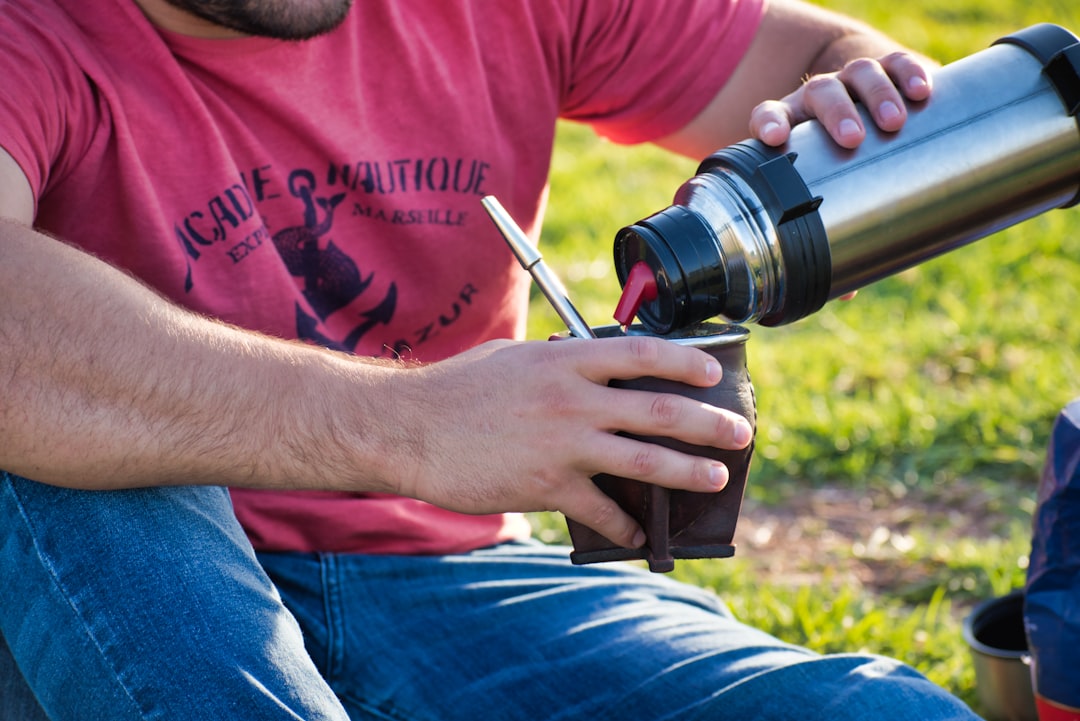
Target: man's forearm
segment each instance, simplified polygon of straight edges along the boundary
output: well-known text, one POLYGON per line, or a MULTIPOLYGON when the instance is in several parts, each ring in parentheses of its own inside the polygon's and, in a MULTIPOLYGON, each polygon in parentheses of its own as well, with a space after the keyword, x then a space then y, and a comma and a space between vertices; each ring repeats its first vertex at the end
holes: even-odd
POLYGON ((364 387, 364 379, 398 371, 301 344, 282 341, 233 328, 182 310, 122 273, 76 250, 12 222, 0 222, 0 400, 0 468, 45 482, 87 488, 107 488, 167 484, 217 484, 262 487, 312 487, 316 473, 321 487, 393 491, 378 480, 375 459, 384 456, 374 432, 349 435, 349 460, 345 460, 335 409, 346 403, 362 418, 364 404, 378 403, 378 395, 369 391, 343 398, 343 390, 364 387), (371 456, 372 479, 353 476, 354 457, 371 456))
POLYGON ((83 253, 12 222, 0 222, 0 432, 0 468, 47 483, 99 489, 172 484, 214 484, 266 488, 394 492, 463 513, 558 510, 625 546, 644 542, 638 524, 590 481, 598 472, 699 492, 716 492, 727 482, 727 468, 711 459, 628 438, 614 429, 643 436, 663 435, 692 444, 737 449, 749 444, 753 431, 741 415, 679 395, 653 394, 610 387, 611 379, 650 376, 703 387, 719 382, 721 369, 707 353, 654 338, 633 337, 553 343, 494 340, 441 362, 413 367, 373 361, 230 328, 180 309, 125 275, 83 253))

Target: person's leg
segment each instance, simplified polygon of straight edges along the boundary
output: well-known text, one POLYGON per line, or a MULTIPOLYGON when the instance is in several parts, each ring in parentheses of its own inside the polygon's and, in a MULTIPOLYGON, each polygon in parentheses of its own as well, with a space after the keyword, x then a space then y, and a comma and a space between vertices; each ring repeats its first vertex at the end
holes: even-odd
POLYGON ((0 721, 49 721, 16 665, 1 633, 0 635, 0 721))
MULTIPOLYGON (((218 488, 173 488, 91 492, 59 488, 0 473, 0 631, 24 679, 51 719, 238 719, 345 719, 345 713, 305 653, 299 629, 259 565, 232 512, 226 490, 218 488)), ((0 688, 14 680, 0 680, 0 688)))
POLYGON ((638 719, 822 719, 908 719, 915 721, 976 718, 966 706, 899 662, 867 655, 822 656, 786 644, 736 622, 713 594, 620 564, 571 567, 565 549, 551 550, 531 545, 512 545, 457 557, 409 558, 328 555, 318 558, 274 554, 260 558, 309 637, 309 650, 354 719, 385 718, 441 721, 575 719, 632 721, 638 719))

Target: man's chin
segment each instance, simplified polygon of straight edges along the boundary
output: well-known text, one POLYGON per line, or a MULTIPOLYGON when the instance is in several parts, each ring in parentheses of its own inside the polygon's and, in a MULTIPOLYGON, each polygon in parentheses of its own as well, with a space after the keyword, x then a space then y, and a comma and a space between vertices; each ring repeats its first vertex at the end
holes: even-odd
POLYGON ((219 26, 245 35, 285 40, 304 40, 328 33, 340 26, 349 13, 353 0, 166 0, 170 5, 219 26))

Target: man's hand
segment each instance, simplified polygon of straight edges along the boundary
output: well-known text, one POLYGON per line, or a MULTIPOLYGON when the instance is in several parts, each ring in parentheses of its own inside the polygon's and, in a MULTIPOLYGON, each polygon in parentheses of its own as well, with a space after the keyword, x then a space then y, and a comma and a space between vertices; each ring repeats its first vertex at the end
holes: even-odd
POLYGON ((861 101, 879 128, 890 132, 900 130, 907 118, 906 103, 926 100, 930 96, 932 80, 926 63, 908 52, 894 52, 878 60, 863 58, 848 62, 841 71, 810 77, 795 91, 779 100, 770 100, 757 105, 751 113, 750 128, 753 135, 769 145, 778 146, 787 141, 792 127, 811 118, 817 118, 837 143, 846 149, 858 146, 866 136, 866 129, 855 105, 856 100, 861 101))
POLYGON ((404 409, 414 408, 400 458, 401 493, 456 511, 473 513, 558 510, 623 546, 637 547, 646 540, 638 524, 592 482, 592 475, 606 473, 674 488, 705 492, 719 491, 728 481, 728 469, 719 462, 617 435, 616 431, 675 438, 694 444, 732 449, 745 448, 751 439, 751 426, 740 415, 684 397, 608 387, 609 380, 655 376, 706 388, 720 381, 721 368, 708 354, 651 337, 523 343, 491 342, 442 362, 398 373, 396 396, 404 409))

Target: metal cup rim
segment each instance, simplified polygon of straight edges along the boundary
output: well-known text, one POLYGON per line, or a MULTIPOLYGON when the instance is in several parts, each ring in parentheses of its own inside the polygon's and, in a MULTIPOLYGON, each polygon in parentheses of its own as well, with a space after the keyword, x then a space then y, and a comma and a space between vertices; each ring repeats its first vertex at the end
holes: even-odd
POLYGON ((995 607, 1019 603, 1022 611, 1023 598, 1024 594, 1023 590, 1017 590, 1005 595, 988 599, 977 605, 965 618, 962 625, 962 634, 965 641, 972 650, 986 656, 1008 660, 1018 660, 1025 664, 1030 664, 1030 653, 1026 648, 1022 650, 1001 649, 987 644, 976 637, 976 622, 990 610, 995 607))
POLYGON ((713 347, 746 343, 750 335, 750 330, 743 325, 705 321, 664 334, 656 334, 640 323, 632 325, 624 332, 621 326, 613 324, 594 327, 597 338, 603 338, 627 336, 657 337, 680 345, 713 347))

